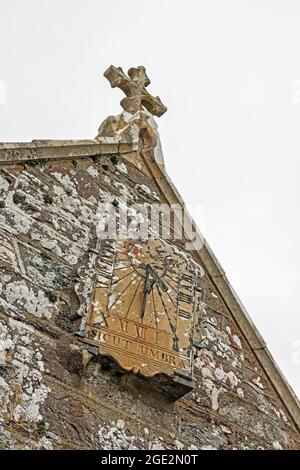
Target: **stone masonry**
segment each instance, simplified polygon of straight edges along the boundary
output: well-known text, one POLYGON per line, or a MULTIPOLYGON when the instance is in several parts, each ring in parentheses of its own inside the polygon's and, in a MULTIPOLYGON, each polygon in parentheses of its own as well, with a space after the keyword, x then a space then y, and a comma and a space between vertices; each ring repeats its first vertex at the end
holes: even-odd
MULTIPOLYGON (((0 144, 0 449, 300 449, 299 406, 297 399, 283 379, 255 329, 234 298, 226 279, 206 247, 190 254, 202 273, 195 322, 194 367, 195 389, 177 401, 138 375, 125 372, 102 361, 94 350, 81 342, 78 334, 90 305, 96 269, 101 263, 103 252, 97 236, 97 214, 102 203, 109 200, 118 205, 122 197, 126 197, 129 206, 134 203, 173 202, 183 203, 165 172, 157 133, 150 114, 138 111, 133 117, 125 112, 117 118, 110 117, 100 128, 97 138, 89 141, 35 141, 29 144, 0 144)), ((179 240, 176 247, 185 256, 184 248, 179 240)))

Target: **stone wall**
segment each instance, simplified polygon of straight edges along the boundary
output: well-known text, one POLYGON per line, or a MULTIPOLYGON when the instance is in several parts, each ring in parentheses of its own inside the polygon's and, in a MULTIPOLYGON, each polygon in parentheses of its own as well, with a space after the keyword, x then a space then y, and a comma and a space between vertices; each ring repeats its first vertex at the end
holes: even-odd
POLYGON ((109 198, 117 203, 120 196, 126 196, 129 202, 152 202, 163 198, 149 172, 133 154, 86 157, 82 159, 39 160, 2 166, 0 172, 0 448, 5 449, 287 449, 300 448, 299 430, 272 385, 207 273, 201 278, 201 296, 196 319, 196 331, 199 336, 195 349, 195 390, 188 395, 176 401, 151 384, 132 374, 124 374, 102 362, 83 346, 76 334, 89 304, 95 264, 100 255, 97 251, 96 214, 100 203, 109 198))

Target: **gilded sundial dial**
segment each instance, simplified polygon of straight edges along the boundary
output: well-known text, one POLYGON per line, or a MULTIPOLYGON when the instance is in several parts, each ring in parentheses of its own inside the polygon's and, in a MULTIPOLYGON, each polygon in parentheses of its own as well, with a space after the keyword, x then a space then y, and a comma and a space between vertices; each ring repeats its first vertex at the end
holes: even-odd
POLYGON ((132 371, 146 377, 152 377, 158 374, 170 377, 183 388, 192 386, 192 345, 195 286, 199 272, 195 263, 175 247, 161 240, 150 239, 146 241, 105 241, 97 272, 97 279, 94 289, 93 300, 85 330, 84 341, 98 347, 100 354, 112 357, 125 371, 132 371))

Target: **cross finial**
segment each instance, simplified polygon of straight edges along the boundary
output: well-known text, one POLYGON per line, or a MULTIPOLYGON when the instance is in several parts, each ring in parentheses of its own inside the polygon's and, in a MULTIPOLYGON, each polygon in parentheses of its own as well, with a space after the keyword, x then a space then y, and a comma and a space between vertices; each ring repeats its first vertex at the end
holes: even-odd
POLYGON ((125 93, 126 97, 122 99, 121 104, 124 110, 132 114, 134 114, 145 107, 152 115, 159 116, 163 115, 168 110, 163 104, 158 96, 154 97, 145 89, 150 83, 150 81, 143 66, 139 66, 136 68, 130 68, 128 71, 128 76, 124 73, 121 67, 115 67, 111 65, 104 73, 104 75, 108 80, 113 88, 118 87, 125 93))

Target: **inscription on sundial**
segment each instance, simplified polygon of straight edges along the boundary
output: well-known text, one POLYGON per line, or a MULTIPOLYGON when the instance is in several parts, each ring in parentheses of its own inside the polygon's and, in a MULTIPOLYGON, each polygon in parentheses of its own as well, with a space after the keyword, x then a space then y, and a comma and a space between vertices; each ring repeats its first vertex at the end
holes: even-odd
POLYGON ((194 288, 197 276, 195 265, 175 247, 158 240, 150 240, 142 242, 126 241, 105 242, 97 268, 97 278, 94 289, 93 300, 85 328, 83 341, 97 347, 101 355, 111 358, 124 370, 158 381, 162 387, 167 388, 174 396, 178 397, 188 392, 193 386, 192 351, 192 343, 194 312, 194 288))

